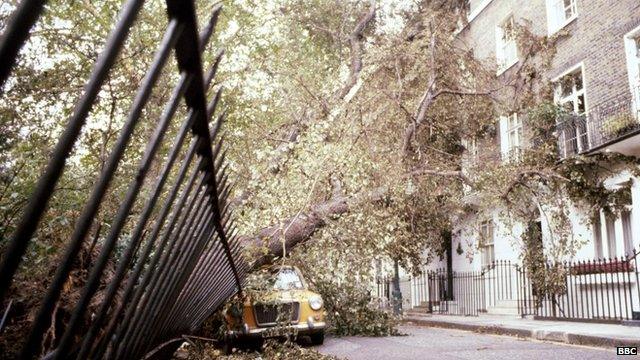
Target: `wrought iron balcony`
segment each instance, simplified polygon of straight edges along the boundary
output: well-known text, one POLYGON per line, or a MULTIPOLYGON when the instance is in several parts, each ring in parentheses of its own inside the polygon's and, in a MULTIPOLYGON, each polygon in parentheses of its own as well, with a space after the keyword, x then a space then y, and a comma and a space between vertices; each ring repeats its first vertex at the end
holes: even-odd
POLYGON ((567 114, 562 116, 557 125, 558 149, 560 157, 564 158, 574 155, 594 151, 623 140, 636 134, 640 134, 640 108, 630 95, 625 94, 602 103, 586 114, 581 115, 575 114, 567 114))

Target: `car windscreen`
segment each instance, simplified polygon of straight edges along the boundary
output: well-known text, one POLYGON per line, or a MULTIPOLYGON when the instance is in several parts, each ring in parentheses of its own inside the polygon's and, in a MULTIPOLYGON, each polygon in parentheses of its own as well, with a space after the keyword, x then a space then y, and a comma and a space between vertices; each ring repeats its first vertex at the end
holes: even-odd
POLYGON ((283 290, 304 289, 302 280, 294 269, 281 269, 274 275, 275 281, 274 288, 277 290, 283 290))

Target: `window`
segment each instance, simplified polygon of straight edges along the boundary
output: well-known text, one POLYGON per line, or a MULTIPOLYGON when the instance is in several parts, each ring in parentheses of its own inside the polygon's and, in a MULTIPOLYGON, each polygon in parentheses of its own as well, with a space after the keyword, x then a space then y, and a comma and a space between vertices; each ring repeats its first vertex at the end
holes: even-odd
POLYGON ((302 281, 294 269, 287 268, 283 268, 276 274, 275 279, 274 289, 279 290, 285 290, 304 289, 302 281))
POLYGON ((507 118, 508 124, 508 142, 510 151, 513 155, 518 156, 521 148, 522 143, 523 128, 522 124, 516 112, 507 118))
POLYGON ((553 34, 575 19, 578 15, 577 6, 577 0, 546 0, 547 13, 548 29, 549 34, 553 34))
POLYGON ((586 112, 585 99, 585 91, 584 87, 582 66, 578 66, 576 69, 560 77, 556 82, 555 90, 556 102, 570 112, 578 114, 583 114, 586 112))
POLYGON ((639 27, 624 36, 627 56, 627 62, 629 81, 631 92, 635 101, 634 102, 634 109, 636 114, 636 118, 640 119, 640 27, 639 27))
POLYGON ((594 217, 593 229, 594 239, 594 248, 595 246, 594 253, 596 259, 601 259, 605 256, 603 255, 602 238, 602 228, 600 218, 600 212, 598 211, 594 217))
POLYGON ((480 231, 481 257, 481 263, 482 267, 491 265, 495 259, 494 236, 494 229, 493 222, 490 220, 486 221, 483 221, 480 226, 480 231))
POLYGON ((577 67, 555 81, 555 97, 556 103, 563 107, 567 111, 567 115, 560 119, 558 124, 559 136, 559 143, 562 157, 565 157, 583 152, 589 148, 589 143, 586 118, 586 108, 584 79, 582 65, 578 65, 577 67))
POLYGON ((510 16, 506 21, 496 27, 496 56, 498 67, 498 74, 503 72, 518 62, 516 37, 515 30, 515 24, 513 16, 510 16))
POLYGON ((608 258, 614 258, 617 254, 617 249, 615 227, 615 217, 609 214, 605 214, 605 223, 607 239, 608 251, 608 258))
POLYGON ((627 210, 623 210, 621 214, 622 229, 625 255, 629 255, 633 254, 634 247, 633 242, 631 220, 631 211, 627 210))
POLYGON ((601 210, 596 213, 593 222, 594 248, 595 257, 598 259, 608 258, 612 259, 616 257, 633 254, 634 248, 632 229, 631 206, 627 206, 627 208, 619 213, 615 214, 601 210), (623 241, 619 245, 619 239, 623 241), (603 252, 606 248, 606 254, 603 252))
POLYGON ((522 121, 516 112, 508 116, 503 116, 500 118, 501 138, 501 148, 504 161, 516 161, 520 159, 521 151, 523 143, 523 128, 522 121))
POLYGON ((476 161, 479 153, 478 150, 477 138, 472 138, 474 139, 464 139, 462 140, 462 144, 465 148, 467 152, 468 159, 471 161, 476 161))

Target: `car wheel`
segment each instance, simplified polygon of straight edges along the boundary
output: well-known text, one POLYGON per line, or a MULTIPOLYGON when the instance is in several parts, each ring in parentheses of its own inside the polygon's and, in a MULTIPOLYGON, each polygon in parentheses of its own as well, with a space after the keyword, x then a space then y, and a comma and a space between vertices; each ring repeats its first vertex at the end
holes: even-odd
POLYGON ((324 337, 325 337, 324 331, 321 332, 312 334, 310 336, 311 341, 313 345, 322 345, 324 341, 324 337))

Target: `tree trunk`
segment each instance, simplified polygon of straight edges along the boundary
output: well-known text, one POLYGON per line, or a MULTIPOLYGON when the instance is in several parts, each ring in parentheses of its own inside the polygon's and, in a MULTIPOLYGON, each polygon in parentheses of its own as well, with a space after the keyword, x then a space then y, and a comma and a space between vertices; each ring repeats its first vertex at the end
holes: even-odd
POLYGON ((256 235, 248 236, 241 236, 239 240, 243 248, 258 248, 265 247, 268 249, 268 253, 258 259, 254 259, 253 267, 267 263, 272 257, 281 257, 285 255, 295 246, 311 237, 317 230, 326 225, 327 218, 341 215, 349 211, 353 207, 364 202, 373 202, 381 200, 386 192, 386 188, 378 188, 373 191, 355 196, 351 197, 345 196, 335 196, 331 199, 322 203, 314 205, 307 211, 285 220, 278 224, 260 230, 256 235))

